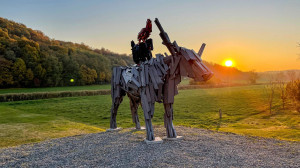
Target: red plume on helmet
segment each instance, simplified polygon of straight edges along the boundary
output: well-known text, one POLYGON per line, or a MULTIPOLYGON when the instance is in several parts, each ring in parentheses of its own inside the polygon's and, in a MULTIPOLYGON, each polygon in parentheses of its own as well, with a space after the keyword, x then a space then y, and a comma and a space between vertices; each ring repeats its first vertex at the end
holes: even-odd
POLYGON ((138 37, 137 38, 139 42, 145 42, 148 37, 149 37, 151 32, 152 32, 152 24, 150 19, 147 19, 146 26, 147 27, 140 29, 142 30, 138 33, 138 37))

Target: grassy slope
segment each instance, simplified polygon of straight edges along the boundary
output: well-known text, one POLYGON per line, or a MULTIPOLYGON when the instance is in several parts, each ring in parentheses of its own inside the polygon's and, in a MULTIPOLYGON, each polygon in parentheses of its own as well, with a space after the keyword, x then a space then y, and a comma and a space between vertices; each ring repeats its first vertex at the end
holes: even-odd
MULTIPOLYGON (((271 116, 267 110, 263 92, 263 86, 259 85, 255 86, 249 86, 207 89, 187 90, 181 90, 179 94, 175 97, 174 114, 174 124, 230 132, 267 137, 272 137, 280 139, 300 141, 300 115, 292 110, 288 110, 284 111, 280 109, 280 101, 276 100, 275 112, 271 116), (221 107, 224 116, 220 122, 218 111, 221 107)), ((110 95, 99 95, 101 96, 78 97, 60 98, 40 100, 0 103, 0 147, 17 145, 29 142, 35 142, 51 138, 81 134, 86 133, 102 131, 109 126, 111 100, 110 95)), ((126 97, 120 106, 117 118, 118 126, 125 127, 133 127, 129 105, 129 99, 126 97)), ((163 125, 163 105, 157 103, 156 108, 155 115, 153 119, 155 125, 163 125)), ((142 110, 139 109, 140 119, 144 124, 142 110)))
POLYGON ((93 90, 106 89, 110 89, 110 85, 108 84, 109 85, 105 84, 107 85, 98 85, 80 86, 73 86, 59 87, 55 87, 37 88, 16 88, 4 89, 0 89, 0 94, 15 93, 24 93, 41 92, 50 92, 67 91, 72 91, 89 90, 93 90))

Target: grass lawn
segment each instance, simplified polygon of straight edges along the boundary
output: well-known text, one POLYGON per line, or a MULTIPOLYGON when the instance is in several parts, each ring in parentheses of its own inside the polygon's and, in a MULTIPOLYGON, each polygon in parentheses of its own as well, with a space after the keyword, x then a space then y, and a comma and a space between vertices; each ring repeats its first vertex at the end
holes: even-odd
MULTIPOLYGON (((219 88, 187 90, 180 90, 178 95, 175 98, 174 111, 174 124, 191 127, 195 127, 234 133, 274 138, 286 140, 300 141, 300 114, 292 110, 282 110, 279 99, 275 99, 275 105, 273 114, 268 113, 265 96, 263 90, 264 86, 260 85, 219 88), (218 110, 222 109, 223 116, 220 121, 218 110)), ((61 137, 103 131, 109 127, 111 100, 110 95, 98 95, 100 96, 77 97, 60 98, 26 101, 10 102, 0 103, 0 147, 12 146, 30 142, 36 142, 51 138, 61 137)), ((129 105, 129 101, 126 96, 123 102, 120 106, 117 121, 119 127, 133 127, 129 105)), ((155 125, 163 125, 163 104, 156 103, 155 115, 153 121, 155 125)), ((142 111, 140 107, 139 112, 140 120, 144 125, 142 111)))
POLYGON ((74 86, 58 87, 54 87, 36 88, 16 88, 4 89, 0 89, 0 94, 15 93, 24 93, 41 92, 50 92, 67 91, 72 91, 89 90, 95 90, 106 89, 110 89, 110 84, 107 84, 103 85, 98 85, 80 86, 74 86))

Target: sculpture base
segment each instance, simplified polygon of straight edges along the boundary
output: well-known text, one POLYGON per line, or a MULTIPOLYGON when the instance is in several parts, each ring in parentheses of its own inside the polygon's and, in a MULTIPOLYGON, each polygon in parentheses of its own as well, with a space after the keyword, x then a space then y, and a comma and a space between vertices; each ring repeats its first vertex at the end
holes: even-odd
POLYGON ((113 132, 123 130, 121 129, 123 128, 119 127, 114 129, 110 128, 105 131, 107 132, 113 132))
POLYGON ((139 128, 141 129, 136 129, 135 127, 135 130, 146 130, 146 128, 144 127, 139 128))
POLYGON ((155 140, 151 141, 150 141, 146 139, 143 141, 145 141, 147 145, 152 144, 159 144, 163 143, 163 140, 159 137, 155 137, 155 140))
POLYGON ((174 138, 163 137, 163 140, 174 141, 180 140, 183 139, 183 136, 176 136, 178 137, 174 138))

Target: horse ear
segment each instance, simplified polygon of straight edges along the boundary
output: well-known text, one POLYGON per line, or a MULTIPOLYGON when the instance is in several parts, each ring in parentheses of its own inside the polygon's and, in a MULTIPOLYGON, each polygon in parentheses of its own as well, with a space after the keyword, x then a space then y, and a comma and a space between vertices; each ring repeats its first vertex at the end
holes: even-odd
POLYGON ((204 42, 198 52, 199 57, 201 58, 203 52, 206 45, 204 42))
POLYGON ((180 49, 176 41, 174 41, 173 44, 174 48, 176 52, 179 52, 180 49))
POLYGON ((132 49, 135 45, 134 41, 132 39, 131 44, 132 49))

